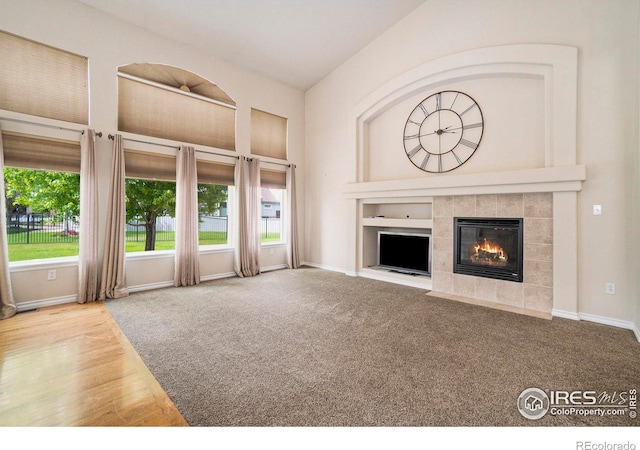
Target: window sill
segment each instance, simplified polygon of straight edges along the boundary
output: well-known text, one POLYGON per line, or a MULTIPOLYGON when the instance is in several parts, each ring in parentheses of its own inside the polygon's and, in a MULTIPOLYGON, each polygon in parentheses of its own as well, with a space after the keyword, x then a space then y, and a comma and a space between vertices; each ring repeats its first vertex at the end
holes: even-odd
POLYGON ((199 254, 205 254, 226 253, 232 252, 235 250, 234 247, 227 245, 212 245, 208 246, 200 246, 199 249, 199 254))
POLYGON ((9 269, 10 273, 40 270, 55 269, 65 267, 78 267, 78 256, 72 256, 68 257, 52 258, 43 259, 9 262, 9 269))
POLYGON ((174 250, 160 250, 158 251, 153 251, 133 252, 125 254, 125 260, 128 261, 144 260, 151 259, 160 259, 172 257, 174 256, 175 252, 174 250))
POLYGON ((261 243, 261 247, 273 247, 286 246, 286 242, 279 241, 277 242, 271 242, 261 243))

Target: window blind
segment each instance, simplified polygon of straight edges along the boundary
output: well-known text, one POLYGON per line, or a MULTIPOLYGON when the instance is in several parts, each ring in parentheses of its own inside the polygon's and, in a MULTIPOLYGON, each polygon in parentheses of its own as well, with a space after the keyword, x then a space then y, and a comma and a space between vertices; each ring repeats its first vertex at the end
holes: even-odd
POLYGON ((125 149, 124 155, 125 157, 125 176, 128 178, 133 178, 148 179, 162 181, 176 181, 176 158, 175 156, 125 149))
POLYGON ((61 50, 1 31, 0 32, 0 53, 2 60, 0 67, 0 108, 16 112, 81 124, 88 124, 88 58, 61 50))
MULTIPOLYGON (((136 150, 125 149, 125 176, 128 178, 135 178, 156 180, 163 181, 176 181, 176 156, 153 153, 136 150)), ((197 160, 197 169, 198 183, 206 184, 225 185, 229 186, 234 184, 234 165, 217 162, 213 162, 197 160)))
POLYGON ((261 185, 262 188, 286 189, 286 172, 266 169, 260 169, 261 185))
POLYGON ((4 158, 5 165, 8 167, 80 173, 80 142, 40 137, 18 133, 2 131, 4 158))
POLYGON ((224 106, 120 76, 118 80, 118 129, 122 131, 168 139, 176 141, 204 145, 227 150, 235 150, 235 109, 224 106))
POLYGON ((287 159, 287 119, 265 112, 251 108, 251 150, 252 154, 275 158, 285 160, 287 159))
POLYGON ((215 162, 209 162, 201 160, 197 160, 197 171, 198 183, 218 185, 225 185, 229 186, 234 185, 234 174, 235 166, 232 164, 227 164, 215 162))

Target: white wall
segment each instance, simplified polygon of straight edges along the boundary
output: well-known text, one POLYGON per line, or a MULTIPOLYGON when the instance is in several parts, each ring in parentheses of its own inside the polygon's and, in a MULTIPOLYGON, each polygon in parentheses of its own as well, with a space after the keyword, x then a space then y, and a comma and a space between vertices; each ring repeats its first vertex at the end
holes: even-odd
MULTIPOLYGON (((639 298, 637 253, 629 240, 638 241, 637 214, 630 213, 637 204, 638 162, 637 112, 638 86, 636 77, 638 1, 632 0, 535 0, 514 2, 510 0, 430 0, 337 69, 306 93, 306 201, 307 261, 325 267, 344 271, 348 264, 348 201, 342 197, 342 186, 356 180, 355 159, 347 134, 348 115, 361 100, 386 82, 426 62, 466 50, 499 45, 530 43, 571 45, 578 48, 578 164, 587 165, 587 179, 579 196, 578 219, 579 283, 579 312, 588 318, 614 320, 628 326, 637 320, 639 298), (616 296, 605 295, 604 283, 616 282, 616 296), (590 214, 593 203, 602 205, 603 215, 597 217, 590 214)), ((523 127, 519 107, 529 116, 531 106, 526 97, 538 89, 533 82, 520 97, 509 96, 510 88, 482 86, 483 104, 487 104, 486 127, 523 127), (513 117, 504 117, 509 108, 513 117)), ((379 164, 375 158, 369 162, 369 176, 375 179, 395 179, 443 176, 423 173, 409 163, 399 141, 394 145, 386 134, 389 121, 372 130, 388 147, 373 150, 379 153, 387 151, 379 164)), ((504 166, 504 148, 494 155, 494 161, 486 159, 493 150, 484 143, 469 163, 450 175, 457 175, 461 170, 481 172, 492 163, 504 166)), ((538 144, 540 127, 536 118, 525 132, 529 138, 525 147, 538 144)), ((537 156, 518 157, 514 164, 537 165, 537 156)), ((514 134, 507 133, 501 139, 516 142, 514 134)), ((399 140, 404 122, 395 132, 399 140)))
MULTIPOLYGON (((109 133, 117 132, 117 67, 123 64, 149 62, 173 65, 196 73, 208 79, 226 91, 237 102, 237 124, 236 137, 237 153, 250 155, 250 110, 255 108, 288 118, 289 147, 289 160, 298 166, 298 201, 302 204, 304 193, 304 93, 298 90, 210 57, 181 44, 173 42, 107 15, 85 5, 71 0, 23 0, 19 2, 11 0, 0 0, 0 29, 43 43, 88 57, 90 70, 90 127, 103 133, 103 137, 97 140, 97 153, 99 172, 99 204, 101 220, 106 216, 111 148, 112 142, 106 138, 109 133)), ((77 269, 72 264, 68 267, 59 267, 56 281, 46 281, 46 270, 24 270, 12 273, 12 282, 17 303, 22 303, 58 298, 72 298, 77 292, 77 269)), ((173 277, 173 256, 170 254, 160 259, 137 259, 126 264, 128 285, 133 286, 149 286, 170 284, 173 277)), ((229 252, 204 255, 201 260, 201 275, 209 278, 232 272, 229 252)), ((283 249, 264 248, 263 266, 276 266, 287 263, 283 249)), ((304 227, 302 211, 299 218, 299 226, 304 227)), ((101 241, 104 234, 104 224, 100 230, 101 241)))

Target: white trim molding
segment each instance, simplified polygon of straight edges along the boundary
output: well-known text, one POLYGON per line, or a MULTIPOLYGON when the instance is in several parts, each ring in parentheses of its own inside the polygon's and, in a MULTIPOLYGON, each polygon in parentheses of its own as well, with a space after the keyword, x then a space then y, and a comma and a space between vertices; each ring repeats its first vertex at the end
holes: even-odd
POLYGON ((70 295, 68 296, 64 296, 38 300, 22 302, 16 304, 17 311, 18 313, 30 311, 46 307, 69 303, 77 303, 77 295, 70 295))

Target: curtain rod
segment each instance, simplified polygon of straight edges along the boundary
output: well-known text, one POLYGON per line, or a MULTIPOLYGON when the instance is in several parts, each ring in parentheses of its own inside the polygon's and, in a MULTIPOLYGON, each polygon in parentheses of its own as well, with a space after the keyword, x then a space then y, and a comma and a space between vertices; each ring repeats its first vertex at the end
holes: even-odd
MULTIPOLYGON (((0 120, 4 120, 13 122, 39 126, 56 129, 75 132, 79 132, 84 135, 84 129, 80 130, 76 129, 53 125, 46 124, 30 121, 19 119, 4 117, 0 117, 0 120)), ((102 132, 98 132, 95 134, 99 137, 102 137, 102 132)))
MULTIPOLYGON (((270 164, 279 165, 287 167, 292 167, 296 168, 296 165, 291 163, 282 163, 278 162, 264 161, 265 163, 270 164)), ((247 160, 252 160, 255 158, 249 157, 248 156, 247 160)))
MULTIPOLYGON (((156 143, 147 141, 123 137, 123 141, 124 140, 152 145, 160 146, 180 150, 180 146, 171 145, 167 144, 156 143)), ((195 152, 227 157, 237 159, 241 158, 236 155, 230 155, 202 150, 196 149, 195 152)), ((114 140, 115 136, 111 134, 109 134, 107 139, 114 140)))

